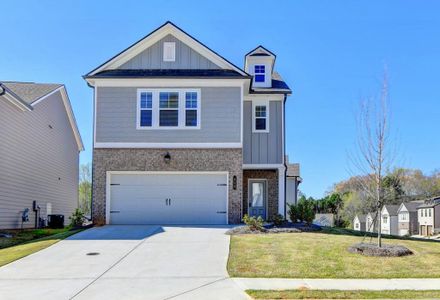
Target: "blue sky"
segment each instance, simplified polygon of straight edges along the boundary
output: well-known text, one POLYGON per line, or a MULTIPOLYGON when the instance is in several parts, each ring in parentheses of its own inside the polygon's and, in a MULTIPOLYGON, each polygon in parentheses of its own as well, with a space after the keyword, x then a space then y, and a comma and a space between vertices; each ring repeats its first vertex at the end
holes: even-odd
POLYGON ((348 177, 347 151, 353 148, 355 140, 354 112, 360 97, 375 94, 379 90, 384 64, 388 66, 393 114, 393 127, 399 138, 399 149, 402 154, 400 164, 406 167, 419 168, 428 173, 440 167, 440 83, 440 1, 333 1, 216 1, 89 1, 3 1, 0 22, 0 80, 10 80, 65 83, 67 87, 86 150, 81 155, 81 163, 91 161, 92 129, 92 92, 81 76, 167 21, 171 21, 237 65, 242 66, 244 54, 260 43, 277 54, 276 68, 293 89, 293 94, 288 100, 286 116, 287 136, 287 151, 292 161, 301 162, 303 183, 300 189, 308 195, 320 197, 336 182, 348 177))

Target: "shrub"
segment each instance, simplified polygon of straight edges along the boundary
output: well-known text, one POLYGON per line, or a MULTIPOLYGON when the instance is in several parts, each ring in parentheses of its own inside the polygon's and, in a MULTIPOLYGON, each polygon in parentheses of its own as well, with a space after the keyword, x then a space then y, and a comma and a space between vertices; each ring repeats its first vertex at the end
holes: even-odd
POLYGON ((78 208, 72 214, 69 218, 71 221, 70 225, 73 227, 82 227, 85 220, 85 217, 83 212, 78 208))
POLYGON ((274 224, 274 225, 278 227, 278 226, 282 226, 286 221, 283 215, 279 214, 272 216, 270 220, 268 220, 274 224))
POLYGON ((289 216, 292 222, 304 222, 308 224, 308 225, 312 224, 313 221, 315 217, 314 203, 311 201, 304 198, 301 198, 297 204, 288 204, 289 206, 289 216))
POLYGON ((298 211, 298 206, 296 204, 292 204, 288 203, 287 204, 289 208, 288 212, 291 222, 296 223, 297 223, 300 218, 299 209, 298 211))
POLYGON ((250 229, 255 231, 256 230, 261 231, 264 229, 263 225, 264 221, 262 217, 260 216, 257 218, 255 217, 251 217, 246 214, 243 218, 243 221, 250 229))

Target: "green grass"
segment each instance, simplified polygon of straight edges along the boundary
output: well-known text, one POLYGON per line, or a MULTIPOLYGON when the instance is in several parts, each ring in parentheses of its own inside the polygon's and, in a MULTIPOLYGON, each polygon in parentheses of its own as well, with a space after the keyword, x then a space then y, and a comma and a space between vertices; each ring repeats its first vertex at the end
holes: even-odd
POLYGON ((247 290, 246 292, 255 299, 440 299, 440 290, 419 291, 407 290, 379 291, 368 291, 364 290, 352 291, 326 290, 286 290, 282 291, 268 290, 247 290))
POLYGON ((427 278, 440 278, 440 243, 423 241, 388 239, 384 239, 384 243, 404 245, 414 252, 414 255, 403 257, 369 257, 350 253, 346 250, 352 244, 362 242, 362 237, 348 235, 315 232, 311 233, 299 233, 256 235, 237 235, 231 237, 230 254, 228 264, 228 273, 234 277, 268 277, 291 278, 427 278))
POLYGON ((34 233, 29 232, 20 234, 20 237, 13 237, 8 240, 14 240, 7 243, 0 238, 0 247, 3 246, 0 250, 0 266, 2 266, 16 260, 36 252, 48 247, 56 243, 61 240, 81 231, 81 229, 76 230, 60 229, 43 229, 39 230, 33 230, 38 232, 34 233), (41 237, 36 239, 30 237, 37 237, 41 237), (6 249, 5 245, 10 245, 6 249))
POLYGON ((52 229, 48 228, 40 229, 35 229, 13 230, 1 230, 0 233, 6 233, 12 235, 12 238, 0 238, 0 249, 1 249, 25 243, 26 242, 61 233, 69 231, 69 227, 59 229, 52 229))

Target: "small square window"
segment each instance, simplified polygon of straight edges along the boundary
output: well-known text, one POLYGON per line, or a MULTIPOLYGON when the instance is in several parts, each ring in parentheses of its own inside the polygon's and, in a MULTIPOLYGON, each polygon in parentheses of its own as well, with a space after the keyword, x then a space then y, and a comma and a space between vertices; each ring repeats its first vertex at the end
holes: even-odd
POLYGON ((256 82, 264 82, 265 80, 265 66, 263 65, 255 65, 254 69, 255 81, 256 82))
POLYGON ((258 130, 266 130, 266 119, 264 118, 257 118, 256 121, 255 129, 258 130))
POLYGON ((142 93, 141 94, 141 108, 146 108, 151 109, 152 107, 152 93, 148 92, 149 93, 144 92, 142 93))
POLYGON ((161 92, 160 95, 160 108, 178 108, 178 93, 176 92, 161 92))

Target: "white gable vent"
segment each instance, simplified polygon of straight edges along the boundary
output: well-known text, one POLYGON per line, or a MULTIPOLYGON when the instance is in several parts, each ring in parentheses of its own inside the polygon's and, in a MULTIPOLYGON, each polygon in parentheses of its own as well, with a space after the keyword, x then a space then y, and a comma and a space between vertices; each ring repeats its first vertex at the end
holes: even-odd
POLYGON ((175 60, 175 42, 164 42, 163 47, 163 61, 168 62, 174 62, 175 60))

